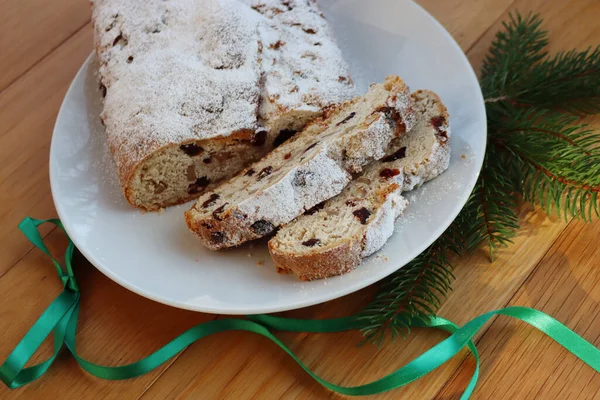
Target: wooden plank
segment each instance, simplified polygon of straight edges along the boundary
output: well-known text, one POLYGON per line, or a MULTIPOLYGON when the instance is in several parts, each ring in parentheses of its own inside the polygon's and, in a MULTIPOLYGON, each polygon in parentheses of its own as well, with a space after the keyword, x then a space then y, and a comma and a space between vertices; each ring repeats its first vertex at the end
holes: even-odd
MULTIPOLYGON (((187 398, 219 399, 232 398, 280 398, 288 387, 296 382, 310 385, 310 380, 281 350, 264 338, 248 333, 231 332, 213 336, 191 346, 181 357, 186 357, 181 363, 177 362, 168 370, 165 379, 158 380, 143 397, 144 399, 187 398)), ((374 291, 372 287, 325 304, 284 314, 299 318, 328 318, 344 316, 355 311, 371 297, 374 291)), ((352 332, 345 334, 335 334, 329 335, 297 333, 281 333, 277 335, 293 349, 300 352, 306 361, 305 343, 310 343, 310 351, 318 353, 337 340, 345 338, 344 343, 353 349, 360 340, 360 334, 352 332)), ((318 391, 314 397, 307 396, 303 398, 321 398, 324 392, 318 391)), ((326 355, 335 354, 338 346, 332 351, 326 351, 326 355)), ((370 345, 366 350, 374 350, 370 345)))
MULTIPOLYGON (((600 25, 597 18, 600 11, 600 3, 595 0, 583 0, 574 2, 567 0, 548 1, 542 0, 519 0, 511 6, 510 11, 519 12, 524 16, 530 12, 539 13, 544 20, 542 28, 548 31, 549 45, 548 49, 551 53, 576 48, 582 50, 592 46, 597 46, 600 35, 600 25)), ((502 27, 501 23, 508 17, 508 11, 485 34, 467 54, 472 65, 480 65, 497 31, 502 27)))
POLYGON ((454 0, 450 1, 428 0, 417 0, 416 2, 428 11, 451 33, 462 49, 466 52, 475 44, 486 31, 507 9, 515 0, 490 1, 454 0))
POLYGON ((0 92, 12 82, 45 56, 71 36, 90 20, 90 11, 89 2, 80 0, 5 0, 0 3, 0 64, 0 92))
MULTIPOLYGON (((528 398, 551 399, 600 399, 600 375, 543 334, 524 323, 518 322, 507 317, 499 317, 477 344, 482 360, 480 384, 473 398, 488 399, 524 399, 528 398)), ((532 275, 511 300, 510 305, 528 306, 541 310, 555 317, 596 346, 600 345, 600 274, 598 238, 600 234, 600 220, 590 225, 580 222, 572 222, 545 257, 532 275)), ((445 399, 458 399, 474 367, 470 363, 462 366, 459 373, 438 397, 445 399)))
MULTIPOLYGON (((197 324, 215 318, 211 315, 175 309, 149 300, 126 290, 104 276, 79 255, 74 264, 82 295, 79 331, 77 336, 79 353, 88 360, 103 365, 121 365, 135 361, 158 349, 177 335, 197 324)), ((0 280, 0 291, 3 295, 0 305, 0 330, 3 334, 0 343, 0 359, 4 360, 22 336, 47 306, 61 292, 61 286, 53 266, 49 260, 42 252, 35 250, 30 253, 0 280)), ((87 398, 120 399, 137 398, 167 368, 168 364, 138 379, 125 381, 108 381, 95 378, 84 372, 68 354, 63 353, 43 378, 25 387, 12 391, 0 384, 0 399, 45 398, 49 399, 68 398, 78 399, 87 398)), ((53 254, 63 253, 66 246, 65 235, 55 229, 46 240, 53 254)), ((50 355, 51 345, 48 341, 36 358, 38 362, 50 355)), ((139 273, 143 273, 142 265, 139 273)))
MULTIPOLYGON (((63 97, 72 79, 92 48, 92 26, 88 24, 59 48, 29 71, 16 82, 0 93, 0 158, 2 165, 0 172, 0 277, 32 247, 17 229, 18 222, 25 216, 29 215, 40 218, 49 218, 56 215, 50 192, 48 174, 49 150, 54 122, 63 97)), ((44 233, 48 233, 48 228, 44 228, 44 233)))

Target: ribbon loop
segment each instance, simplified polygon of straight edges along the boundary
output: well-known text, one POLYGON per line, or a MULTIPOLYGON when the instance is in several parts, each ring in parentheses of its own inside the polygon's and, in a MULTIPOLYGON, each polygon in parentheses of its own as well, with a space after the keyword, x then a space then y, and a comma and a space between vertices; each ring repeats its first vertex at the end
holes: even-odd
POLYGON ((506 315, 526 322, 543 332, 598 372, 600 372, 600 350, 551 317, 539 311, 524 307, 511 307, 486 313, 477 317, 460 328, 442 317, 412 320, 409 326, 441 329, 451 333, 449 337, 396 371, 371 383, 352 387, 339 386, 324 380, 315 374, 287 347, 272 333, 269 329, 300 332, 336 332, 359 329, 361 325, 360 315, 326 320, 303 320, 277 317, 272 315, 253 315, 243 319, 221 319, 200 324, 188 330, 152 354, 133 364, 115 367, 97 365, 82 358, 77 354, 75 341, 80 300, 80 294, 71 263, 75 246, 70 239, 65 255, 65 270, 50 253, 43 241, 37 227, 46 222, 53 223, 64 231, 60 220, 37 220, 26 217, 18 226, 34 245, 51 257, 65 290, 49 306, 17 345, 0 368, 0 380, 11 389, 17 388, 41 377, 53 363, 64 344, 82 368, 96 377, 112 380, 125 379, 142 375, 158 367, 196 341, 212 334, 234 330, 252 332, 268 338, 294 359, 303 370, 324 387, 335 392, 352 396, 382 393, 405 385, 433 371, 467 346, 476 358, 476 368, 470 381, 461 398, 468 399, 475 388, 479 374, 479 356, 472 339, 476 332, 495 315, 506 315), (28 368, 23 368, 42 343, 54 331, 54 354, 45 361, 28 368))
POLYGON ((74 292, 78 292, 79 288, 77 284, 71 262, 74 250, 74 245, 68 236, 61 221, 57 219, 38 220, 30 217, 26 217, 21 222, 18 227, 31 243, 50 257, 54 264, 58 275, 64 287, 74 292), (65 234, 69 243, 65 255, 65 264, 66 270, 65 272, 59 262, 51 253, 45 244, 40 234, 38 227, 45 223, 50 223, 55 225, 61 229, 65 234))

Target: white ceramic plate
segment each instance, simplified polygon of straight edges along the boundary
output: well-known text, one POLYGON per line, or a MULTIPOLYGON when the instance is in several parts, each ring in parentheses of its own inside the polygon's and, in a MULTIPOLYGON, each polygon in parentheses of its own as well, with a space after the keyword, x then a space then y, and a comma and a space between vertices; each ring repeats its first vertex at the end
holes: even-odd
POLYGON ((369 258, 356 270, 344 276, 313 282, 299 282, 294 277, 275 274, 265 243, 219 252, 211 252, 203 248, 187 229, 182 214, 189 204, 171 208, 162 213, 142 213, 125 204, 112 162, 107 153, 98 116, 101 110, 101 99, 97 87, 95 58, 91 56, 80 69, 65 98, 56 122, 50 156, 50 176, 53 196, 59 214, 69 235, 86 258, 108 277, 142 296, 177 307, 205 312, 233 314, 264 313, 295 309, 327 301, 358 290, 387 276, 410 261, 434 241, 454 219, 465 202, 475 183, 482 163, 486 140, 486 123, 483 99, 474 73, 465 56, 448 32, 422 8, 411 1, 395 0, 329 0, 320 3, 350 64, 356 83, 363 93, 370 82, 381 81, 388 74, 398 74, 414 89, 430 89, 438 92, 449 109, 452 133, 452 159, 449 169, 440 177, 407 196, 411 202, 394 235, 379 253, 369 258))

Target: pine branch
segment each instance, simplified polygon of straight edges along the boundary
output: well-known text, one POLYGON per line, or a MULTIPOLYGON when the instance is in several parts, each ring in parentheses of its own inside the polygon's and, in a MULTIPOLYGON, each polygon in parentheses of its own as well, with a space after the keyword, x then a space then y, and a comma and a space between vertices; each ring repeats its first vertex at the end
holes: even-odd
POLYGON ((410 331, 411 321, 415 319, 424 319, 435 314, 441 303, 441 298, 446 296, 454 279, 452 268, 447 259, 447 250, 442 244, 444 240, 442 239, 437 241, 412 261, 384 281, 375 299, 364 309, 359 317, 365 324, 361 329, 364 337, 364 342, 370 342, 381 345, 387 331, 391 331, 392 337, 396 338, 399 334, 405 335, 405 331, 410 331))
POLYGON ((543 59, 548 54, 544 50, 548 43, 546 32, 539 29, 542 22, 540 16, 530 14, 524 18, 519 14, 510 14, 508 22, 503 23, 504 31, 498 32, 483 63, 481 85, 486 98, 500 98, 507 101, 517 101, 511 98, 511 88, 518 87, 525 79, 521 72, 528 70, 537 62, 543 59))
POLYGON ((364 338, 363 342, 371 342, 381 345, 387 331, 391 332, 393 339, 410 331, 411 321, 417 319, 423 320, 433 316, 441 304, 441 300, 445 297, 451 289, 451 284, 454 280, 453 269, 449 259, 452 253, 460 255, 468 250, 471 222, 475 216, 476 208, 471 205, 477 202, 476 198, 473 194, 459 215, 453 223, 430 247, 409 263, 384 280, 376 297, 361 313, 358 318, 363 322, 362 330, 364 338))
POLYGON ((477 249, 482 244, 486 244, 489 250, 490 260, 493 260, 495 251, 499 245, 505 247, 512 243, 512 238, 519 226, 516 212, 518 193, 517 189, 518 185, 513 178, 515 171, 508 166, 506 153, 492 147, 488 147, 481 172, 472 194, 475 201, 470 207, 474 207, 473 214, 469 220, 467 249, 471 251, 477 249))
POLYGON ((541 28, 541 17, 530 14, 525 17, 512 15, 497 35, 483 63, 481 85, 485 98, 488 123, 488 145, 480 177, 463 210, 443 235, 423 253, 385 280, 375 298, 361 313, 364 341, 381 344, 386 333, 391 332, 393 338, 407 333, 413 319, 423 319, 434 315, 450 289, 454 278, 449 260, 451 253, 463 255, 486 243, 492 259, 497 246, 508 246, 518 227, 517 207, 521 198, 539 206, 547 213, 557 212, 563 216, 588 220, 600 216, 600 134, 579 123, 576 115, 600 113, 600 47, 580 52, 574 50, 549 57, 546 51, 547 35, 541 28))
POLYGON ((533 107, 560 110, 579 115, 600 113, 600 46, 580 52, 575 50, 559 53, 552 57, 548 57, 545 48, 547 44, 547 32, 540 29, 541 21, 539 16, 530 14, 524 18, 510 14, 510 21, 504 24, 505 30, 498 33, 483 64, 481 85, 486 97, 494 102, 502 101, 514 106, 526 108, 533 107))
POLYGON ((515 93, 515 100, 521 103, 533 105, 539 108, 557 109, 579 115, 594 114, 600 112, 600 45, 594 49, 588 49, 582 52, 575 51, 563 52, 532 67, 527 77, 526 84, 515 93))
POLYGON ((540 205, 546 213, 559 212, 566 218, 579 218, 589 221, 595 216, 600 216, 600 205, 598 198, 600 191, 600 135, 584 125, 578 124, 575 117, 543 110, 514 110, 506 112, 507 118, 495 125, 496 129, 490 136, 497 150, 506 153, 505 160, 510 169, 518 172, 517 190, 529 202, 540 205))

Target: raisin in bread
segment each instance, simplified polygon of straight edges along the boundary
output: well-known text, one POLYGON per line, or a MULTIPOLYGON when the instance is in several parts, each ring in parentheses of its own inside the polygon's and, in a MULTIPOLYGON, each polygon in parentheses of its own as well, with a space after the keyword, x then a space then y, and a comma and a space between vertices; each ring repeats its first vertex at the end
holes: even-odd
POLYGON ((368 93, 329 110, 325 116, 309 124, 304 130, 226 183, 202 195, 195 204, 186 214, 186 220, 189 227, 209 249, 217 249, 234 246, 269 234, 282 224, 287 223, 313 206, 340 193, 352 178, 351 173, 359 173, 365 165, 384 156, 391 141, 412 127, 415 119, 413 104, 408 88, 400 78, 389 76, 383 84, 372 85, 368 93))
POLYGON ((269 241, 269 249, 278 272, 293 272, 302 280, 319 279, 347 273, 360 264, 361 260, 379 250, 393 233, 395 222, 408 204, 401 194, 439 175, 448 167, 450 155, 449 142, 450 133, 447 110, 437 95, 428 91, 418 91, 412 95, 418 115, 417 123, 411 130, 401 137, 394 139, 386 157, 369 165, 361 176, 352 181, 341 194, 311 210, 280 229, 275 237, 269 241))
POLYGON ((324 20, 314 2, 300 2, 289 12, 281 1, 282 14, 278 17, 257 12, 249 1, 227 0, 146 0, 92 0, 92 15, 101 89, 105 98, 101 119, 106 128, 107 141, 116 162, 125 197, 133 205, 150 211, 196 198, 211 184, 230 177, 271 150, 276 139, 281 141, 312 118, 322 114, 321 108, 353 98, 354 87, 349 81, 340 82, 337 75, 322 73, 331 63, 340 74, 347 74, 347 68, 324 20), (316 35, 322 46, 322 52, 315 60, 302 58, 307 48, 313 49, 316 35), (284 76, 297 71, 305 78, 294 83, 284 76), (319 36, 309 28, 307 32, 298 27, 314 24, 319 27, 319 36))

